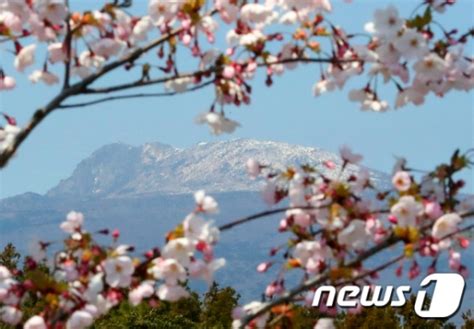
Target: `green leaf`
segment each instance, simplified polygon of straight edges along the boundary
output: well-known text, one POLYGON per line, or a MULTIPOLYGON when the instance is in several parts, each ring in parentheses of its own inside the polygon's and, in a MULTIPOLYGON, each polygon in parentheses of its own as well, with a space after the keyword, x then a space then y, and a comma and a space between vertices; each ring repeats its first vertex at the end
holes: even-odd
POLYGON ((431 23, 432 19, 432 15, 431 8, 429 5, 422 16, 418 15, 414 18, 410 20, 407 20, 406 25, 410 28, 415 28, 419 30, 420 30, 427 25, 431 23))

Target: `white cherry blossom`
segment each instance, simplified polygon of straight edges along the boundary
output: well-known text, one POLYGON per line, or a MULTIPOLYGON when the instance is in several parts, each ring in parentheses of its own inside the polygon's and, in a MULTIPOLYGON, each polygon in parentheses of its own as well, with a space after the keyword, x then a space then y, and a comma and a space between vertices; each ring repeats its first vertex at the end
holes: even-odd
POLYGON ((127 287, 131 284, 132 275, 135 269, 132 260, 127 256, 120 256, 107 259, 104 263, 105 277, 105 281, 112 287, 127 287))
POLYGON ((204 190, 200 190, 196 192, 195 191, 194 198, 196 203, 199 211, 201 211, 210 214, 214 214, 219 212, 218 204, 214 198, 206 194, 204 190))
POLYGON ((406 29, 401 36, 395 39, 394 44, 395 48, 401 53, 401 55, 407 59, 416 59, 421 58, 427 54, 429 50, 426 40, 422 34, 413 29, 406 29))
POLYGON ((43 70, 36 70, 29 75, 29 80, 33 83, 43 82, 47 85, 53 85, 59 83, 59 78, 51 72, 43 70))
POLYGON ((23 327, 25 329, 47 329, 47 327, 43 317, 36 315, 34 316, 33 316, 26 321, 23 327))
POLYGON ((130 291, 128 298, 129 298, 130 303, 134 306, 136 306, 140 304, 144 298, 148 298, 152 296, 154 292, 154 281, 148 280, 143 282, 139 285, 139 286, 130 291))
POLYGON ((359 219, 355 219, 350 222, 348 226, 343 229, 338 235, 338 240, 339 244, 343 245, 350 249, 364 249, 370 241, 370 235, 366 227, 366 222, 359 219))
POLYGON ((16 85, 16 81, 13 77, 9 76, 5 76, 1 77, 0 75, 0 91, 3 90, 10 90, 14 89, 16 85))
POLYGON ((212 244, 216 243, 219 238, 219 232, 218 228, 214 226, 214 222, 203 218, 194 214, 189 214, 183 222, 183 225, 185 237, 198 241, 203 241, 207 243, 212 244))
POLYGON ((213 134, 218 135, 225 133, 230 133, 234 132, 236 128, 241 125, 237 122, 232 120, 225 117, 223 114, 214 112, 206 112, 201 114, 196 117, 195 122, 199 124, 207 124, 213 134))
POLYGON ((32 44, 22 48, 15 57, 14 64, 15 67, 18 71, 23 72, 26 67, 30 66, 34 63, 35 59, 36 44, 32 44))
POLYGON ((157 295, 160 299, 161 300, 173 302, 189 296, 189 292, 181 286, 179 285, 175 285, 164 284, 160 285, 157 291, 157 295))
MULTIPOLYGON (((457 213, 450 213, 444 215, 437 219, 433 227, 432 232, 432 236, 436 239, 441 239, 448 235, 456 232, 458 228, 458 224, 461 223, 462 219, 457 213)), ((439 246, 444 249, 450 246, 450 239, 445 239, 439 242, 439 246)))
POLYGON ((397 8, 391 5, 383 9, 376 9, 374 15, 374 27, 375 33, 383 37, 391 38, 396 35, 403 25, 403 20, 399 16, 397 8))
POLYGON ((424 209, 422 204, 416 201, 413 196, 402 196, 395 205, 391 206, 391 213, 397 218, 397 222, 399 226, 404 227, 416 227, 417 217, 422 213, 424 209))
POLYGON ((169 259, 158 258, 153 261, 153 266, 150 270, 154 277, 159 280, 163 280, 169 285, 175 285, 180 282, 184 282, 186 278, 186 271, 184 267, 176 260, 171 258, 169 259))
POLYGON ((175 259, 186 267, 190 262, 190 257, 193 253, 194 249, 194 245, 190 239, 186 238, 178 238, 169 241, 163 249, 162 253, 162 257, 168 259, 175 259))
POLYGON ((411 186, 411 178, 409 173, 405 171, 399 171, 393 176, 392 181, 392 183, 397 190, 401 192, 404 192, 408 190, 411 186))
POLYGON ((220 259, 215 259, 208 263, 205 262, 199 259, 192 262, 189 267, 190 276, 193 278, 198 278, 204 280, 208 285, 212 284, 214 276, 214 272, 223 267, 226 262, 224 258, 218 258, 220 259))
POLYGON ((74 211, 72 211, 67 214, 66 221, 65 221, 60 224, 60 228, 67 233, 73 234, 76 230, 80 229, 83 224, 84 220, 84 217, 82 213, 74 211))
POLYGON ((67 8, 64 0, 36 0, 35 3, 37 7, 38 12, 41 17, 48 20, 51 24, 64 24, 64 21, 68 13, 68 9, 67 8))
POLYGON ((89 312, 82 310, 78 310, 73 313, 66 323, 66 329, 84 329, 92 325, 93 321, 93 317, 89 312))
POLYGON ((17 325, 21 320, 23 315, 23 314, 17 307, 11 306, 4 306, 0 308, 0 319, 4 322, 13 326, 17 325))

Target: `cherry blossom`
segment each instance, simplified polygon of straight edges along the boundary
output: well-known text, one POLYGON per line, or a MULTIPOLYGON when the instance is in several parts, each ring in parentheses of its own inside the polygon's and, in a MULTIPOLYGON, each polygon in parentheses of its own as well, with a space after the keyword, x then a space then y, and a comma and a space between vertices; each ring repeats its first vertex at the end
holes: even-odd
POLYGON ((255 178, 259 175, 261 170, 261 166, 259 163, 259 162, 252 158, 251 158, 247 160, 246 165, 247 171, 250 176, 250 177, 255 178))
POLYGON ((105 277, 106 282, 112 287, 128 287, 130 284, 133 272, 134 272, 134 266, 132 260, 127 256, 120 256, 107 259, 104 263, 105 277))
POLYGON ((237 127, 241 125, 237 122, 227 118, 222 114, 217 113, 213 112, 207 112, 202 114, 201 114, 196 118, 196 122, 200 124, 205 124, 209 125, 212 133, 216 135, 219 135, 223 133, 230 133, 234 132, 237 127))
POLYGON ((180 263, 186 266, 190 264, 190 256, 193 254, 195 247, 192 241, 187 238, 177 238, 179 239, 174 239, 168 242, 163 249, 162 254, 163 258, 176 259, 180 263))
POLYGON ((331 318, 320 318, 314 327, 314 329, 335 329, 334 320, 331 318))
POLYGON ((224 258, 220 258, 218 259, 214 259, 210 262, 207 263, 201 260, 196 260, 191 263, 189 267, 189 271, 190 277, 194 278, 198 278, 204 280, 208 285, 212 284, 214 277, 214 272, 225 266, 226 262, 224 258))
MULTIPOLYGON (((432 234, 435 239, 440 239, 444 237, 457 231, 458 224, 462 221, 461 217, 455 213, 449 213, 451 214, 446 214, 437 219, 433 226, 432 234)), ((440 243, 440 248, 447 248, 450 244, 450 240, 445 240, 440 243)))
POLYGON ((67 233, 73 233, 77 230, 82 226, 84 221, 84 217, 82 213, 74 211, 72 211, 67 214, 66 221, 62 222, 60 226, 62 230, 66 232, 67 233))
POLYGON ((0 76, 0 91, 3 90, 11 90, 15 88, 16 84, 16 82, 14 78, 9 76, 1 76, 1 73, 0 76))
POLYGON ((173 302, 183 298, 185 298, 190 295, 189 294, 182 286, 178 285, 173 285, 164 284, 160 285, 157 292, 157 296, 162 300, 173 302))
POLYGON ((88 312, 81 310, 80 310, 73 312, 66 324, 66 328, 69 329, 84 329, 88 327, 93 324, 93 319, 92 315, 88 312))
POLYGON ((64 48, 64 44, 61 42, 56 42, 58 43, 53 43, 48 46, 49 57, 49 61, 53 64, 60 62, 63 62, 67 60, 67 53, 64 48))
POLYGON ((25 68, 34 64, 35 59, 35 55, 36 45, 32 44, 27 46, 20 49, 15 58, 14 65, 17 70, 21 72, 23 72, 25 68))
POLYGON ((130 291, 129 295, 129 299, 130 303, 134 306, 136 306, 140 304, 144 298, 148 298, 152 296, 154 293, 154 282, 152 281, 144 281, 137 287, 130 291))
MULTIPOLYGON (((240 328, 242 324, 240 320, 243 316, 254 311, 263 306, 262 302, 253 301, 233 311, 233 316, 234 320, 232 324, 232 328, 240 328)), ((264 328, 270 315, 267 312, 254 320, 251 325, 244 327, 247 328, 253 328, 251 327, 260 328, 264 328)))
POLYGON ((401 36, 394 40, 394 47, 407 59, 415 59, 420 58, 427 54, 429 50, 424 36, 420 33, 413 29, 407 29, 403 31, 401 36))
POLYGON ((395 187, 398 191, 403 192, 407 191, 410 188, 411 184, 411 179, 410 174, 404 171, 399 171, 392 177, 392 182, 395 187))
POLYGON ((355 164, 359 163, 362 159, 363 158, 362 155, 351 152, 353 151, 347 146, 345 145, 340 148, 340 155, 343 160, 348 163, 355 164))
POLYGON ((293 255, 308 272, 313 273, 318 273, 322 269, 322 265, 326 260, 329 256, 328 252, 324 246, 320 243, 316 241, 302 241, 296 245, 293 255))
POLYGON ((388 37, 386 38, 394 37, 400 31, 403 26, 403 20, 399 16, 398 9, 391 5, 384 9, 379 9, 375 10, 374 16, 373 29, 375 33, 383 37, 388 37))
POLYGON ((40 316, 34 315, 36 316, 33 316, 25 322, 23 329, 47 329, 46 323, 45 323, 44 319, 40 316))
POLYGON ((355 219, 350 222, 348 226, 341 231, 338 236, 338 242, 343 245, 350 249, 364 249, 367 244, 369 243, 370 235, 366 228, 366 223, 361 220, 355 219))
POLYGON ((214 198, 206 194, 204 190, 200 190, 196 192, 195 191, 194 197, 197 205, 198 211, 204 212, 210 214, 216 213, 219 211, 217 202, 216 202, 214 198))
POLYGON ((167 284, 171 285, 175 285, 180 282, 184 282, 186 276, 186 272, 184 267, 176 260, 172 258, 168 259, 158 258, 154 260, 154 266, 150 270, 156 279, 164 280, 167 284))
POLYGON ((8 124, 4 126, 6 127, 0 128, 0 151, 2 151, 10 146, 14 141, 16 137, 21 131, 21 129, 17 126, 12 124, 8 124))
POLYGON ((41 18, 46 19, 53 24, 61 24, 65 19, 67 15, 68 11, 64 0, 39 0, 34 3, 36 3, 37 11, 41 18))
POLYGON ((29 76, 29 80, 33 83, 36 83, 41 81, 48 85, 51 85, 59 83, 59 78, 51 72, 43 70, 36 70, 29 76))
POLYGON ((415 200, 414 196, 402 196, 395 205, 391 206, 391 213, 395 216, 397 220, 397 224, 403 227, 409 227, 407 226, 416 227, 417 225, 417 218, 423 211, 423 205, 415 200))
POLYGON ((4 306, 0 308, 0 317, 2 321, 6 323, 14 326, 18 324, 21 321, 23 314, 18 308, 11 306, 4 306))

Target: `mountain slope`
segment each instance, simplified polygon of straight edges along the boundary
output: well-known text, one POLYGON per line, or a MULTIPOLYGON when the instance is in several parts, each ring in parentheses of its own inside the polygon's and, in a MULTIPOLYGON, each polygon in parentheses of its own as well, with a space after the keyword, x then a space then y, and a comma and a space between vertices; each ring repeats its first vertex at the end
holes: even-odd
MULTIPOLYGON (((158 193, 171 194, 189 193, 199 189, 205 189, 210 192, 253 191, 258 189, 258 183, 249 179, 245 172, 245 163, 248 158, 255 158, 261 162, 282 166, 292 164, 316 164, 326 160, 330 160, 340 164, 340 158, 335 154, 318 149, 275 142, 239 139, 212 143, 200 143, 184 150, 158 143, 152 143, 141 146, 132 146, 118 143, 104 146, 80 163, 70 177, 62 181, 46 194, 51 197, 127 197, 158 193)), ((386 176, 374 171, 372 175, 375 181, 381 183, 386 180, 386 176)))

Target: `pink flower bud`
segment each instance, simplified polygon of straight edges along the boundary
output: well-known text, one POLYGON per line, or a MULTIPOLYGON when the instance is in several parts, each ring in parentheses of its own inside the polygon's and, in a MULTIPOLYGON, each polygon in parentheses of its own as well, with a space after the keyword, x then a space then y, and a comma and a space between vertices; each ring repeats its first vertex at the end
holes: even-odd
POLYGON ((182 38, 182 43, 186 46, 188 46, 190 43, 192 39, 191 35, 187 34, 185 34, 182 38))
POLYGON ((228 65, 223 68, 222 76, 226 79, 232 79, 235 75, 235 70, 233 66, 229 65, 228 65))
POLYGON ((112 232, 112 237, 116 240, 118 239, 120 235, 120 231, 118 229, 114 229, 112 232))
POLYGON ((466 238, 461 236, 461 237, 458 238, 459 243, 460 245, 463 249, 467 249, 469 247, 470 243, 470 241, 466 238))
POLYGON ((329 169, 335 169, 336 167, 335 163, 333 161, 327 160, 323 162, 324 166, 329 169))
POLYGON ((16 84, 16 83, 15 79, 9 76, 5 76, 2 78, 0 78, 0 90, 10 90, 15 88, 16 84))
POLYGON ((393 224, 397 224, 398 223, 398 219, 393 215, 389 215, 388 218, 389 222, 393 224))

